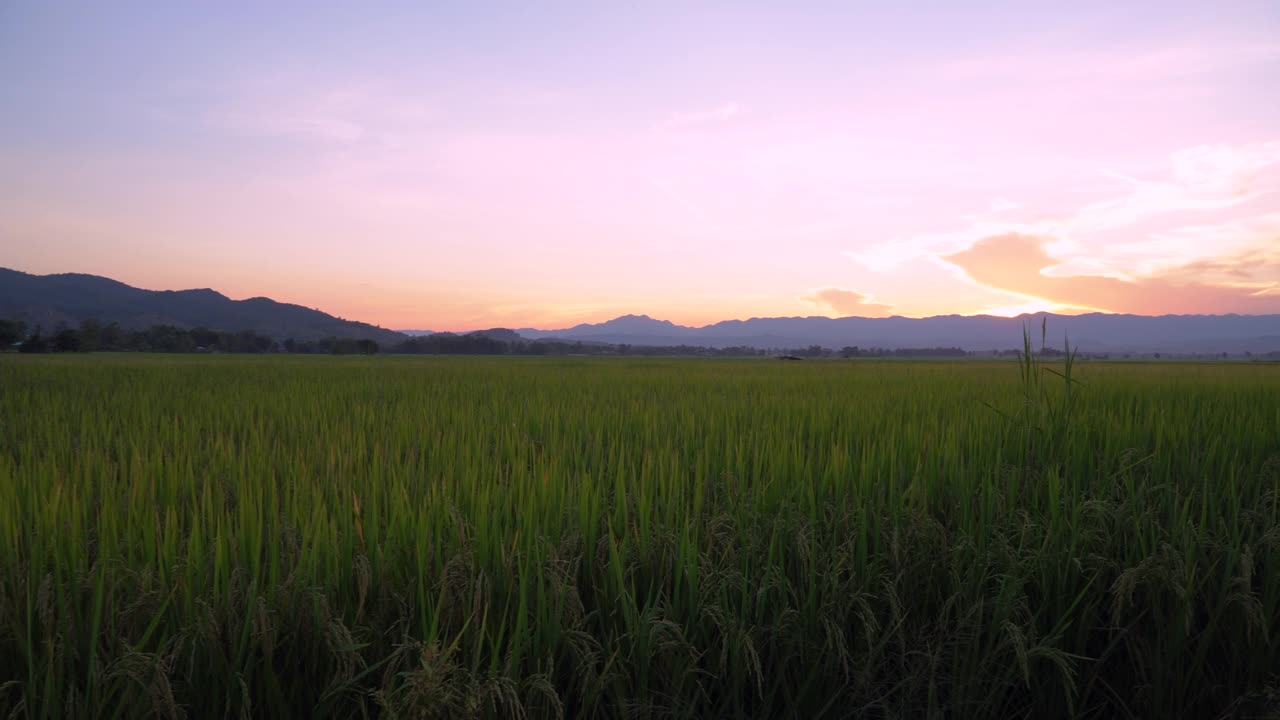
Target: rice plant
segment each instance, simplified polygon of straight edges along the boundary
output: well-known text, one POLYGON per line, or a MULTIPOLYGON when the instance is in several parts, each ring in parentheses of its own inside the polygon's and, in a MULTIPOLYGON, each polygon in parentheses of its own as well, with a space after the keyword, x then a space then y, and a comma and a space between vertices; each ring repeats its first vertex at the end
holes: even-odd
POLYGON ((1233 717, 1266 716, 1280 697, 1280 371, 1264 364, 1104 363, 1037 357, 1027 337, 1021 363, 506 358, 141 356, 0 357, 0 714, 20 718, 109 717, 1233 717))

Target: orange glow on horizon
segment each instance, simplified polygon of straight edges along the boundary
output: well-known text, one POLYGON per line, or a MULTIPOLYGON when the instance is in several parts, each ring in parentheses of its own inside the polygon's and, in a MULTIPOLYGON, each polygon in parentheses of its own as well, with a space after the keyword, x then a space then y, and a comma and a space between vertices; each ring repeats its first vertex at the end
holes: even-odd
POLYGON ((720 12, 653 5, 624 13, 553 8, 531 13, 407 4, 376 17, 358 8, 301 14, 264 4, 89 5, 74 13, 22 2, 4 8, 5 25, 23 28, 0 44, 0 67, 23 82, 6 84, 0 146, 0 265, 34 273, 86 272, 153 289, 213 288, 230 297, 264 296, 395 329, 564 328, 633 313, 693 326, 753 317, 999 314, 1091 308, 1120 313, 1280 313, 1280 108, 1270 88, 1280 87, 1279 17, 1265 4, 1179 8, 1143 2, 1125 10, 1132 23, 1066 7, 977 3, 958 8, 872 8, 839 3, 800 11, 777 4, 720 12), (938 33, 920 33, 923 16, 942 19, 938 33))

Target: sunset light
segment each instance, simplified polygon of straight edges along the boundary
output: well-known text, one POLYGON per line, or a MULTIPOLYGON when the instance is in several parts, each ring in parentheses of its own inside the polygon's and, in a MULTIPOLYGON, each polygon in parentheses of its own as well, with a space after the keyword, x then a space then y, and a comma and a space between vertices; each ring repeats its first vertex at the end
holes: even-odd
POLYGON ((604 720, 1280 718, 1280 0, 1137 1, 373 0, 0 0, 0 719, 277 718, 604 720))
POLYGON ((416 3, 385 13, 296 6, 87 5, 74 12, 57 3, 18 3, 0 8, 0 227, 5 265, 32 273, 93 272, 151 289, 215 288, 235 298, 263 295, 394 328, 548 327, 641 312, 690 325, 751 316, 999 314, 1069 307, 1152 314, 1280 312, 1280 105, 1266 88, 1280 87, 1280 37, 1274 3, 1095 5, 1067 14, 1031 5, 939 6, 927 11, 857 3, 811 11, 745 4, 729 14, 657 3, 621 10, 515 5, 436 12, 416 3))

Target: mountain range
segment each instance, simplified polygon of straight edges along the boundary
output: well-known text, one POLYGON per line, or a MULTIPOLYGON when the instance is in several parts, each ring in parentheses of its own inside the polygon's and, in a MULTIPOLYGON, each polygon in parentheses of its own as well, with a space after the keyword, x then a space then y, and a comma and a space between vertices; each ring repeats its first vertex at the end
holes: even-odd
POLYGON ((688 327, 642 315, 627 315, 599 324, 583 324, 559 330, 519 329, 518 334, 529 339, 553 338, 576 341, 639 345, 694 345, 712 347, 794 348, 815 345, 836 349, 848 346, 891 348, 958 347, 975 352, 1020 347, 1023 329, 1029 328, 1038 347, 1043 321, 1049 346, 1061 348, 1066 340, 1081 351, 1099 353, 1125 352, 1214 353, 1272 352, 1280 350, 1280 315, 1178 315, 1148 316, 1094 313, 1074 316, 1043 313, 1011 317, 946 315, 923 318, 805 317, 756 318, 724 321, 700 327, 688 327))
MULTIPOLYGON (((1030 329, 1038 347, 1041 323, 1046 323, 1048 345, 1061 348, 1066 338, 1074 348, 1093 353, 1266 353, 1280 351, 1280 315, 1181 315, 1147 316, 1095 313, 1080 315, 1039 314, 1007 317, 947 315, 923 318, 783 317, 725 321, 699 327, 685 326, 643 315, 627 315, 605 322, 558 329, 490 329, 480 333, 505 342, 552 339, 593 344, 772 348, 823 347, 899 348, 958 347, 975 352, 1020 347, 1023 329, 1030 329)), ((52 329, 61 323, 72 325, 89 318, 137 329, 159 324, 229 331, 249 330, 278 339, 312 340, 326 337, 369 338, 390 348, 411 336, 434 334, 424 330, 397 331, 332 316, 321 311, 260 297, 235 301, 211 289, 160 291, 139 289, 105 277, 82 274, 34 275, 0 267, 0 319, 15 319, 52 329)))
POLYGON ((225 331, 249 330, 278 339, 313 340, 328 337, 368 339, 390 346, 407 338, 398 332, 373 325, 338 318, 320 311, 263 297, 233 300, 211 289, 164 291, 139 289, 105 277, 83 274, 34 275, 0 267, 0 319, 17 319, 31 327, 40 326, 51 332, 60 322, 74 326, 86 319, 96 319, 104 323, 118 323, 127 329, 141 329, 156 325, 171 325, 183 328, 203 327, 225 331))

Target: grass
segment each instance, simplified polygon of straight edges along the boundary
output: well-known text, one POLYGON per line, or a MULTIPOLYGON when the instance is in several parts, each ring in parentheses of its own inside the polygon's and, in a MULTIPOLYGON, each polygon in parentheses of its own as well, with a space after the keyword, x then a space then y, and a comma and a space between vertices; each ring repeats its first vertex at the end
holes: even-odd
POLYGON ((98 356, 0 357, 0 713, 21 718, 108 717, 1261 717, 1280 701, 1280 369, 1257 364, 1063 363, 827 362, 510 358, 98 356))

